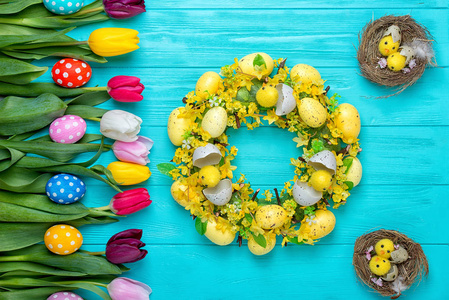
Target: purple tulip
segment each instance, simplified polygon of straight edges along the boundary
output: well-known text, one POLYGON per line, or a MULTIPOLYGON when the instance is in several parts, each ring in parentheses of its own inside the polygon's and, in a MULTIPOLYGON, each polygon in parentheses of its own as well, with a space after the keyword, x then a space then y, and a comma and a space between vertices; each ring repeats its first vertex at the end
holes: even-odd
POLYGON ((149 206, 153 202, 150 200, 150 196, 147 189, 143 188, 137 188, 135 189, 128 190, 121 193, 116 194, 112 199, 109 206, 111 211, 118 215, 129 215, 149 206))
POLYGON ((128 142, 116 141, 112 146, 113 151, 115 155, 120 161, 126 162, 137 163, 135 164, 145 165, 150 162, 148 156, 152 147, 154 142, 150 139, 143 136, 138 136, 137 140, 133 142, 128 142))
POLYGON ((141 242, 142 233, 142 229, 130 229, 118 233, 112 236, 107 243, 106 248, 106 256, 107 260, 114 264, 129 263, 138 261, 142 259, 147 255, 148 251, 146 250, 141 250, 140 248, 145 246, 145 243, 141 242))
POLYGON ((116 76, 112 78, 108 81, 107 88, 109 95, 115 100, 121 102, 136 102, 140 101, 144 98, 141 94, 145 88, 143 84, 140 83, 140 78, 132 76, 126 76, 122 75, 120 76, 116 76))
POLYGON ((104 9, 107 14, 112 18, 117 19, 123 19, 130 18, 146 11, 145 4, 144 0, 103 0, 104 9))
POLYGON ((111 282, 107 287, 108 292, 112 300, 149 300, 149 296, 152 292, 151 288, 147 285, 138 281, 128 278, 122 277, 118 277, 111 282))

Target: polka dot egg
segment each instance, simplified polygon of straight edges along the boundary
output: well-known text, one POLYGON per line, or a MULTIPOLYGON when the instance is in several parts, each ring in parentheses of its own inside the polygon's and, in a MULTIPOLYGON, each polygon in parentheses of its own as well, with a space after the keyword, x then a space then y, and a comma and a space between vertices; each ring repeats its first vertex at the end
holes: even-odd
POLYGON ((58 292, 51 295, 46 299, 49 300, 83 300, 83 298, 82 298, 76 294, 75 294, 71 292, 58 292))
POLYGON ((51 226, 48 230, 47 230, 44 237, 44 241, 46 246, 48 250, 56 254, 61 255, 68 255, 73 253, 77 251, 81 246, 83 242, 83 238, 81 234, 75 227, 68 225, 62 224, 51 226))
POLYGON ((48 181, 46 185, 46 194, 53 202, 61 204, 70 204, 75 202, 81 199, 84 195, 86 191, 86 187, 83 181, 77 177, 70 174, 61 173, 52 177, 48 181))
POLYGON ((49 128, 49 133, 50 137, 54 142, 66 144, 70 144, 74 143, 78 141, 83 137, 86 132, 87 126, 85 121, 81 117, 74 115, 65 115, 54 120, 51 124, 49 128))
POLYGON ((66 58, 62 59, 55 64, 52 69, 51 75, 55 83, 63 87, 72 88, 76 88, 84 85, 90 80, 92 72, 91 68, 86 62, 76 59, 66 58))
POLYGON ((50 12, 61 15, 67 15, 72 14, 77 12, 82 8, 84 4, 84 0, 44 0, 43 2, 45 6, 50 12))

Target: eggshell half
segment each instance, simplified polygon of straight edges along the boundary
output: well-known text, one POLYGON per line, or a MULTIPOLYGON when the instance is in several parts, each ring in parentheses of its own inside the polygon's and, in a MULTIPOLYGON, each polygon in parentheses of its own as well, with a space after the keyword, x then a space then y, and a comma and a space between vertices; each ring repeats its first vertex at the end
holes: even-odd
POLYGON ((216 186, 212 188, 207 188, 203 190, 203 193, 206 198, 214 204, 220 206, 224 205, 230 201, 232 194, 232 184, 231 180, 227 179, 222 179, 216 186))
POLYGON ((391 35, 392 38, 394 43, 399 42, 400 44, 401 40, 401 32, 400 28, 396 25, 391 25, 385 32, 383 36, 385 37, 386 36, 391 35))
POLYGON ((322 192, 317 191, 312 187, 310 186, 305 182, 296 181, 293 187, 292 192, 294 199, 299 205, 304 206, 309 206, 314 204, 318 202, 322 197, 322 192))
POLYGON ((327 150, 324 150, 312 156, 308 162, 308 165, 312 166, 316 170, 325 170, 332 174, 332 175, 335 174, 336 170, 336 160, 335 156, 331 151, 327 150))
POLYGON ((293 95, 293 89, 289 86, 281 83, 275 86, 278 92, 278 99, 276 105, 276 112, 275 110, 276 115, 280 116, 285 115, 293 111, 296 105, 296 101, 293 95))
POLYGON ((218 164, 222 157, 220 150, 214 145, 209 143, 205 146, 201 147, 199 147, 194 151, 192 160, 194 166, 201 168, 205 166, 218 164))

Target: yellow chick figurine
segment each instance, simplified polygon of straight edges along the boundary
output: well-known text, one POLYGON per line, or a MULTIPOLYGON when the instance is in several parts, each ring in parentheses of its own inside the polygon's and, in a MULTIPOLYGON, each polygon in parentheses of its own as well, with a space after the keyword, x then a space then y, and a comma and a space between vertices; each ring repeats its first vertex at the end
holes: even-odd
POLYGON ((391 254, 394 250, 395 252, 394 243, 389 239, 382 239, 377 242, 375 246, 375 251, 377 255, 383 258, 388 259, 391 257, 391 254))
POLYGON ((389 260, 376 255, 377 256, 373 256, 369 263, 369 266, 372 273, 379 276, 383 276, 383 275, 387 274, 391 267, 391 264, 389 260))
POLYGON ((406 57, 402 55, 399 53, 396 53, 389 55, 387 59, 387 64, 388 68, 392 71, 397 72, 401 71, 406 65, 406 57))
POLYGON ((384 33, 378 47, 380 53, 384 56, 388 56, 398 51, 401 41, 401 31, 399 27, 395 25, 391 25, 384 33))

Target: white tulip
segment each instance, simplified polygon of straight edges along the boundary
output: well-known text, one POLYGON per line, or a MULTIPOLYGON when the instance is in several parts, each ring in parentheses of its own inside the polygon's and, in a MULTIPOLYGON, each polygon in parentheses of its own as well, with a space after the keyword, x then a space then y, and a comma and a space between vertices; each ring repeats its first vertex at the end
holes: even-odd
POLYGON ((121 110, 111 110, 106 112, 101 119, 100 126, 100 132, 106 137, 120 141, 127 142, 132 142, 138 139, 137 135, 140 131, 140 125, 142 122, 141 118, 131 113, 121 110))

